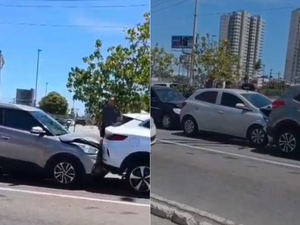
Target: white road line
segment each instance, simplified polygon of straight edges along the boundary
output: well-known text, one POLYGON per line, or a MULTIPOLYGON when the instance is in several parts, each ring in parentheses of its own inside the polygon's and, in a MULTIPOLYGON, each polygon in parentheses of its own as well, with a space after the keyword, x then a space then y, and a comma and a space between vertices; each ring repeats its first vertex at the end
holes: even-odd
POLYGON ((62 198, 66 198, 78 200, 92 201, 96 202, 100 202, 116 204, 128 205, 144 207, 149 207, 149 204, 136 203, 132 202, 121 201, 111 200, 96 198, 85 197, 72 195, 57 194, 48 192, 31 191, 27 190, 10 188, 0 187, 0 191, 14 192, 35 195, 48 196, 62 198))
POLYGON ((221 151, 221 150, 206 148, 197 146, 187 145, 189 144, 178 143, 170 141, 163 140, 159 139, 156 139, 160 142, 165 143, 172 144, 184 147, 192 148, 204 151, 210 152, 217 153, 225 155, 233 156, 241 158, 253 160, 267 163, 275 165, 278 165, 293 168, 300 169, 300 165, 298 165, 286 163, 270 160, 260 158, 249 156, 233 153, 221 151))

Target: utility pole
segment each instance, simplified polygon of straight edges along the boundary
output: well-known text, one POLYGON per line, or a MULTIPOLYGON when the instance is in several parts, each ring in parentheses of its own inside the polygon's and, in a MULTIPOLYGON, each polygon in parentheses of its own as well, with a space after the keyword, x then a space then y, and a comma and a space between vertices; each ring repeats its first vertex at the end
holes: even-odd
POLYGON ((39 66, 40 56, 40 52, 43 50, 39 49, 37 51, 37 62, 36 75, 35 88, 34 103, 34 107, 36 107, 37 99, 37 92, 38 86, 39 70, 39 66))
POLYGON ((195 54, 195 50, 197 42, 197 28, 198 12, 198 8, 199 0, 195 0, 194 18, 193 31, 193 41, 191 57, 190 68, 190 74, 189 81, 190 85, 192 85, 194 80, 194 68, 195 54))
POLYGON ((281 73, 279 71, 277 74, 277 79, 279 82, 280 78, 281 73))
POLYGON ((45 85, 45 96, 47 96, 48 90, 48 82, 46 82, 45 85))

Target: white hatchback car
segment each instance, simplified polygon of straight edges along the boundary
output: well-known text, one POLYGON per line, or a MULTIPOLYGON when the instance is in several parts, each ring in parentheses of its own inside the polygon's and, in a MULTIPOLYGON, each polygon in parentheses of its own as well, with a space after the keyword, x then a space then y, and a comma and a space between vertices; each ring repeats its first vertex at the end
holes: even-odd
POLYGON ((268 138, 264 129, 268 120, 268 117, 271 111, 272 101, 267 97, 256 92, 234 89, 227 89, 212 88, 208 89, 201 89, 196 92, 186 100, 181 111, 180 117, 184 132, 189 135, 193 135, 200 131, 205 131, 223 134, 248 139, 250 143, 253 147, 258 147, 265 146, 268 141, 268 138))
POLYGON ((130 188, 137 192, 150 192, 150 144, 155 143, 156 131, 155 125, 151 119, 150 114, 137 113, 135 114, 124 114, 121 122, 118 123, 105 129, 105 136, 103 140, 102 151, 104 168, 111 173, 123 176, 130 188))

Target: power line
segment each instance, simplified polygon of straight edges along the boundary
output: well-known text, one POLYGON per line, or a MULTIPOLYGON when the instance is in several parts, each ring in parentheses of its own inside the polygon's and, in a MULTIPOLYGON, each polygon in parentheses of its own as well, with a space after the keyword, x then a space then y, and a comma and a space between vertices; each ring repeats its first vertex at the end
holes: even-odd
POLYGON ((31 26, 48 27, 56 27, 73 28, 95 28, 112 29, 126 29, 129 27, 117 26, 104 26, 88 25, 84 25, 60 24, 53 24, 35 23, 20 23, 4 22, 0 22, 0 25, 6 25, 23 26, 31 26))
POLYGON ((77 8, 119 8, 136 7, 142 7, 149 6, 149 4, 141 4, 123 5, 102 5, 84 6, 74 6, 76 5, 70 6, 61 6, 49 5, 16 5, 0 4, 0 7, 13 8, 70 8, 68 9, 77 8))
POLYGON ((184 0, 179 2, 168 6, 154 11, 151 11, 151 14, 154 13, 162 11, 175 6, 182 4, 189 1, 190 0, 184 0))

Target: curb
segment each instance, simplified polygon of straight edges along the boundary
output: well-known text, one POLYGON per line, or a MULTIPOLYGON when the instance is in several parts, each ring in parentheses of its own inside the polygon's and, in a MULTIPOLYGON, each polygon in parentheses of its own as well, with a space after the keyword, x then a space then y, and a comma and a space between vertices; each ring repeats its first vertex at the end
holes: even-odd
POLYGON ((174 223, 178 225, 240 225, 242 224, 237 224, 232 221, 226 219, 210 213, 179 203, 169 200, 153 194, 151 194, 151 214, 152 214, 161 218, 169 220, 174 223))

